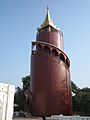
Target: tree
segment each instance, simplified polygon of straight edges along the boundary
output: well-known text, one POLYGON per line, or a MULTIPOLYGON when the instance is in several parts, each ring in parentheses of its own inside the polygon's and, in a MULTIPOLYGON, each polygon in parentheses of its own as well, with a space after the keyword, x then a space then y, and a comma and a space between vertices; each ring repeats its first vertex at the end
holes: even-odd
POLYGON ((32 94, 30 90, 30 84, 31 86, 30 81, 31 83, 30 79, 30 75, 26 76, 22 78, 23 85, 23 89, 25 97, 25 104, 24 108, 26 109, 24 109, 27 114, 30 115, 28 114, 32 113, 32 94))
POLYGON ((24 108, 25 98, 24 94, 23 89, 22 89, 19 87, 17 87, 16 90, 14 97, 14 103, 18 105, 19 107, 18 106, 20 112, 21 109, 23 112, 24 108))
POLYGON ((72 90, 75 94, 76 95, 72 96, 73 110, 73 112, 74 112, 81 115, 90 115, 90 88, 84 88, 82 89, 78 88, 72 81, 72 90))
POLYGON ((25 90, 29 88, 30 88, 30 75, 27 76, 22 78, 23 88, 23 90, 25 90))
POLYGON ((76 84, 72 81, 71 80, 72 91, 73 93, 77 93, 80 89, 77 85, 76 87, 76 84))

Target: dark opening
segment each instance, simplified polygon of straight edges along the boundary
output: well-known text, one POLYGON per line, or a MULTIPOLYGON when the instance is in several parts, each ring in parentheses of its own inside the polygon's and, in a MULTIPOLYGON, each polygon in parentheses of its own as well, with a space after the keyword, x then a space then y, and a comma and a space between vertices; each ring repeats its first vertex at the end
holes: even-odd
POLYGON ((56 30, 55 29, 51 27, 51 32, 56 32, 56 30))
POLYGON ((70 62, 68 58, 66 58, 66 64, 69 68, 70 65, 70 62))
POLYGON ((65 59, 63 54, 61 52, 60 57, 60 61, 61 59, 64 63, 65 61, 65 59))
POLYGON ((44 46, 44 52, 50 54, 51 54, 50 48, 48 46, 44 46))
POLYGON ((38 43, 37 50, 41 52, 42 50, 42 46, 39 44, 38 43))
POLYGON ((58 56, 58 53, 56 49, 53 49, 52 51, 52 55, 56 57, 58 56))
POLYGON ((36 45, 34 44, 32 44, 32 55, 34 55, 36 50, 36 45))

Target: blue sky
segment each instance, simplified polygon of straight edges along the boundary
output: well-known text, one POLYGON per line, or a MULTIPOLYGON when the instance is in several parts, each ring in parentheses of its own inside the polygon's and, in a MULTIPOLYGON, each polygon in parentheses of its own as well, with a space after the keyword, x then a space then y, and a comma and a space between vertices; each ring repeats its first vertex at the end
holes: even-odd
POLYGON ((64 36, 64 43, 65 53, 69 56, 71 63, 70 72, 71 70, 71 80, 72 80, 81 88, 86 87, 90 87, 90 35, 90 0, 0 0, 0 82, 9 83, 9 84, 13 84, 16 86, 20 86, 22 85, 21 78, 26 75, 30 74, 30 63, 31 45, 31 41, 35 41, 36 37, 37 27, 41 27, 40 26, 44 20, 46 13, 46 8, 48 4, 50 11, 53 20, 57 26, 63 32, 64 36))

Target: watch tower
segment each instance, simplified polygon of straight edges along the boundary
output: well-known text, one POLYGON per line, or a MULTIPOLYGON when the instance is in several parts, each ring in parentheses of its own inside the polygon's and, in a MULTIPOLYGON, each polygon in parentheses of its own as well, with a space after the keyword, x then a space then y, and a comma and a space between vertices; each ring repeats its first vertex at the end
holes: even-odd
POLYGON ((36 42, 32 42, 32 46, 31 65, 31 86, 30 88, 33 95, 32 101, 33 113, 33 114, 37 116, 41 115, 41 113, 43 113, 47 116, 49 116, 55 114, 71 115, 72 113, 72 102, 71 89, 70 70, 70 61, 68 57, 64 51, 64 45, 63 34, 56 26, 52 20, 49 11, 48 7, 46 17, 43 23, 40 28, 37 29, 36 42))

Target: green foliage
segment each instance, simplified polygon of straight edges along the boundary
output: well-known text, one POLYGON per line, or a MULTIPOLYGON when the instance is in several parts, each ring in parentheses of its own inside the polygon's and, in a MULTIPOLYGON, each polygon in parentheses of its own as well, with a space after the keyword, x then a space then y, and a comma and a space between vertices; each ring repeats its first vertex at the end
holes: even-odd
POLYGON ((19 87, 16 88, 16 91, 14 97, 14 103, 18 105, 19 107, 18 106, 19 110, 18 108, 19 112, 20 110, 25 111, 27 105, 26 104, 26 100, 28 102, 26 99, 25 92, 30 86, 30 74, 29 76, 23 77, 22 79, 23 87, 22 85, 23 88, 22 89, 19 87))
POLYGON ((25 97, 24 96, 23 89, 22 89, 19 87, 17 87, 16 90, 14 97, 14 103, 18 105, 18 109, 20 110, 24 110, 25 97))
POLYGON ((29 86, 30 88, 30 74, 29 76, 23 77, 22 80, 23 86, 23 90, 26 90, 29 86))
POLYGON ((72 87, 72 91, 73 93, 77 93, 80 89, 80 87, 79 89, 73 81, 71 83, 72 87))
POLYGON ((82 89, 78 88, 72 81, 72 90, 75 94, 76 95, 72 96, 73 110, 73 112, 78 113, 81 115, 90 115, 90 88, 84 88, 82 89))

